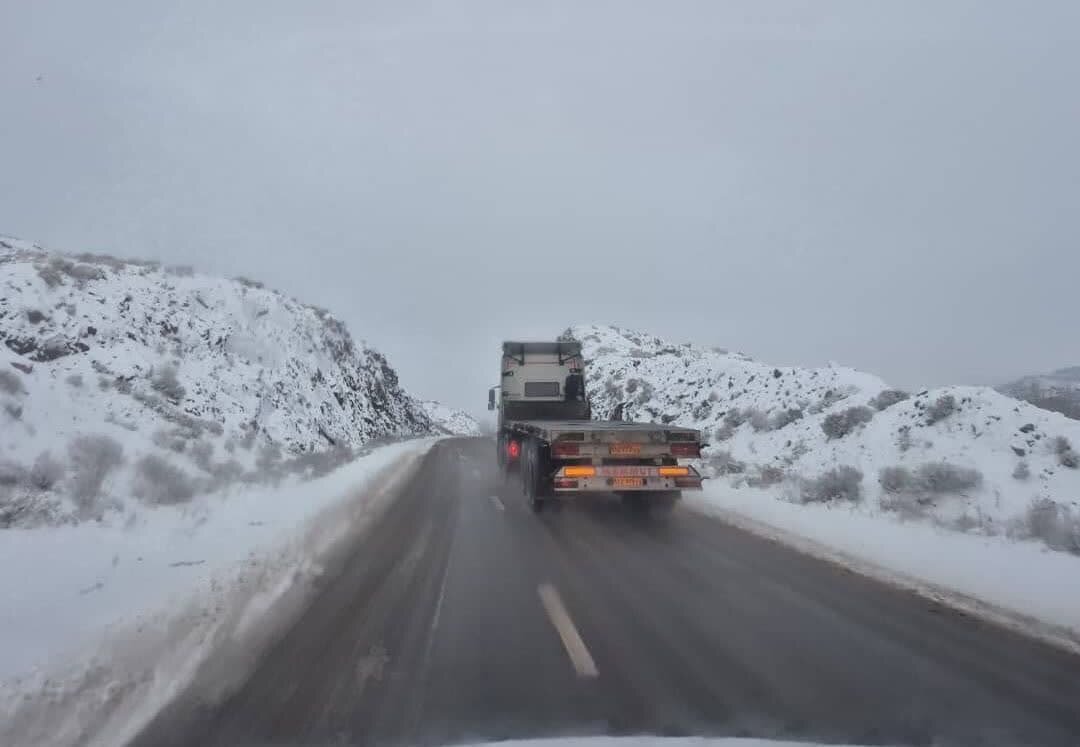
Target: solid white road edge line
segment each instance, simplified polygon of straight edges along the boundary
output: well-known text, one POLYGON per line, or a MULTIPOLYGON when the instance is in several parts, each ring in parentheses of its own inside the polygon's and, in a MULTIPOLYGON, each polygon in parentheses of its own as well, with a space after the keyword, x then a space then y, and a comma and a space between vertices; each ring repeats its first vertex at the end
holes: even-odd
POLYGON ((501 511, 505 511, 505 506, 499 497, 495 495, 490 496, 491 501, 497 510, 501 511))
POLYGON ((549 618, 559 635, 575 670, 579 677, 598 677, 598 671, 596 665, 585 644, 573 623, 556 589, 550 584, 544 583, 537 588, 542 603, 549 618))

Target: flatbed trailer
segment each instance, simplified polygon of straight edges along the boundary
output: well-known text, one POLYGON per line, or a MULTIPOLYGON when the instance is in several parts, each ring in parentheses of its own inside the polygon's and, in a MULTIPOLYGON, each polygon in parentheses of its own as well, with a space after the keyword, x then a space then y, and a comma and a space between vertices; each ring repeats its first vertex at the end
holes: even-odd
POLYGON ((583 363, 578 342, 540 343, 504 342, 502 397, 496 397, 497 386, 489 392, 489 409, 499 409, 498 459, 505 478, 520 477, 524 494, 534 508, 540 508, 548 498, 593 493, 617 493, 630 503, 641 506, 672 506, 684 490, 700 490, 702 478, 694 468, 678 461, 699 458, 702 445, 699 430, 664 424, 628 422, 616 420, 592 420, 584 390, 583 363))

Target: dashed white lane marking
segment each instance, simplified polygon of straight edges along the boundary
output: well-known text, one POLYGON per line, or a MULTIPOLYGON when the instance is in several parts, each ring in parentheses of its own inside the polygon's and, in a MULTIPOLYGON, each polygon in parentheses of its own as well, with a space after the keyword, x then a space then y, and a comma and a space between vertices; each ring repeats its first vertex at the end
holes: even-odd
POLYGON ((501 511, 505 511, 505 506, 499 497, 495 495, 491 495, 490 498, 491 501, 497 510, 501 511))
POLYGON ((595 663, 585 644, 572 621, 556 589, 550 584, 544 583, 537 588, 542 603, 549 618, 559 635, 575 670, 579 677, 598 677, 598 671, 595 663))

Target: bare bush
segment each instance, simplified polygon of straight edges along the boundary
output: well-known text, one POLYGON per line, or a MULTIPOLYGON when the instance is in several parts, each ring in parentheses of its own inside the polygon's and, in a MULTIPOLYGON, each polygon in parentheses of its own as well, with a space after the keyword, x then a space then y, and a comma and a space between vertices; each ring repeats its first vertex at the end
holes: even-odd
POLYGON ((895 493, 884 493, 879 500, 879 505, 882 510, 896 513, 905 518, 923 518, 927 516, 931 502, 925 498, 909 492, 899 492, 895 493))
POLYGON ((273 470, 279 466, 282 458, 282 452, 280 446, 276 443, 271 442, 262 445, 258 451, 256 458, 256 468, 261 472, 268 472, 273 470))
POLYGON ((1065 436, 1056 436, 1052 443, 1052 447, 1058 459, 1059 464, 1070 469, 1077 469, 1080 465, 1080 456, 1073 448, 1070 441, 1065 436))
POLYGON ((750 424, 752 429, 756 432, 768 431, 770 426, 770 419, 766 413, 756 408, 751 408, 747 413, 747 419, 750 424))
POLYGON ((66 469, 61 461, 53 457, 48 450, 38 455, 32 466, 28 477, 30 485, 37 490, 44 491, 50 490, 63 479, 66 469))
POLYGON ((164 458, 156 454, 147 454, 139 459, 135 464, 132 486, 133 494, 142 501, 151 505, 172 505, 189 501, 194 494, 194 483, 187 474, 164 458))
POLYGON ((803 410, 798 408, 786 408, 778 411, 771 416, 769 426, 771 430, 778 430, 802 419, 804 415, 803 410))
POLYGON ((82 374, 72 374, 65 378, 68 385, 74 388, 82 388, 84 382, 82 374))
POLYGON ((883 467, 879 473, 879 484, 886 493, 895 494, 909 491, 914 483, 914 479, 910 471, 906 468, 902 466, 883 467))
POLYGON ((27 471, 25 467, 17 462, 9 460, 2 460, 0 463, 0 487, 12 487, 26 483, 27 471))
POLYGON ((911 396, 908 393, 901 390, 892 389, 886 389, 870 400, 870 405, 880 412, 894 405, 906 400, 911 396))
POLYGON ((105 481, 109 474, 123 463, 123 451, 121 445, 114 439, 106 435, 94 434, 78 436, 69 445, 68 449, 73 469, 72 486, 72 496, 80 512, 84 517, 94 512, 95 507, 105 481))
POLYGON ((925 408, 926 425, 932 425, 938 423, 953 414, 958 409, 955 397, 952 395, 942 395, 933 403, 925 408))
POLYGON ((1039 539, 1052 549, 1067 551, 1074 554, 1080 554, 1080 514, 1069 507, 1046 498, 1034 500, 1029 506, 1024 519, 1023 532, 1030 538, 1039 539))
POLYGON ((729 425, 725 424, 715 429, 712 437, 718 442, 722 442, 730 439, 734 434, 734 430, 729 425))
POLYGON ((181 384, 178 378, 177 368, 175 366, 167 365, 162 367, 153 375, 151 383, 152 388, 166 398, 175 402, 178 402, 184 398, 186 394, 186 390, 181 384))
POLYGON ((345 446, 338 446, 327 450, 300 454, 285 463, 285 470, 292 473, 296 473, 310 479, 321 477, 346 464, 353 460, 357 454, 350 448, 345 446))
POLYGON ((654 387, 648 382, 642 380, 640 388, 635 398, 635 402, 640 405, 646 404, 649 400, 653 398, 655 391, 654 387))
POLYGON ((826 416, 821 425, 823 431, 829 439, 842 438, 852 432, 855 428, 868 422, 873 419, 873 411, 867 406, 855 406, 826 416))
POLYGON ((803 503, 826 502, 838 499, 852 501, 857 501, 861 499, 861 484, 864 474, 856 468, 844 465, 830 470, 813 479, 809 479, 801 481, 800 494, 803 503))
POLYGON ((746 422, 748 416, 744 411, 737 408, 733 408, 724 415, 723 421, 724 425, 734 430, 746 422))
POLYGON ((152 443, 160 448, 172 451, 178 453, 182 453, 187 449, 188 436, 181 430, 167 430, 163 429, 154 432, 151 437, 152 443))
POLYGON ((197 440, 191 446, 189 453, 196 465, 205 471, 211 472, 214 453, 214 448, 213 444, 207 441, 197 440))
POLYGON ((1023 481, 1030 478, 1030 468, 1026 460, 1020 460, 1017 464, 1012 473, 1012 478, 1023 481))
POLYGON ((752 487, 768 487, 779 484, 787 478, 787 474, 782 467, 774 465, 759 465, 754 473, 747 478, 747 484, 752 487))
POLYGON ((708 456, 707 461, 707 466, 717 475, 721 475, 740 474, 745 472, 746 467, 745 463, 734 458, 728 450, 717 450, 708 456))
POLYGON ((19 375, 10 370, 0 369, 0 392, 14 396, 24 394, 25 390, 22 380, 19 375))
POLYGON ((919 492, 930 494, 958 493, 979 487, 984 477, 977 469, 962 467, 943 462, 934 462, 921 465, 916 472, 916 487, 919 492))

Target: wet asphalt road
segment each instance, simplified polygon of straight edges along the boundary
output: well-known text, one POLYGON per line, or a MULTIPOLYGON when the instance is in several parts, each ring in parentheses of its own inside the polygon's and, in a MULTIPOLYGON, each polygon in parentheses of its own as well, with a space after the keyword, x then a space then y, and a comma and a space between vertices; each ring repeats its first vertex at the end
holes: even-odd
POLYGON ((218 704, 184 698, 164 713, 136 740, 139 745, 445 744, 466 741, 587 734, 733 735, 877 744, 1080 745, 1080 658, 1038 644, 804 556, 681 507, 665 518, 630 511, 614 499, 581 501, 533 515, 515 486, 499 486, 491 440, 459 439, 438 443, 374 530, 291 630, 265 655, 242 689, 218 704))

